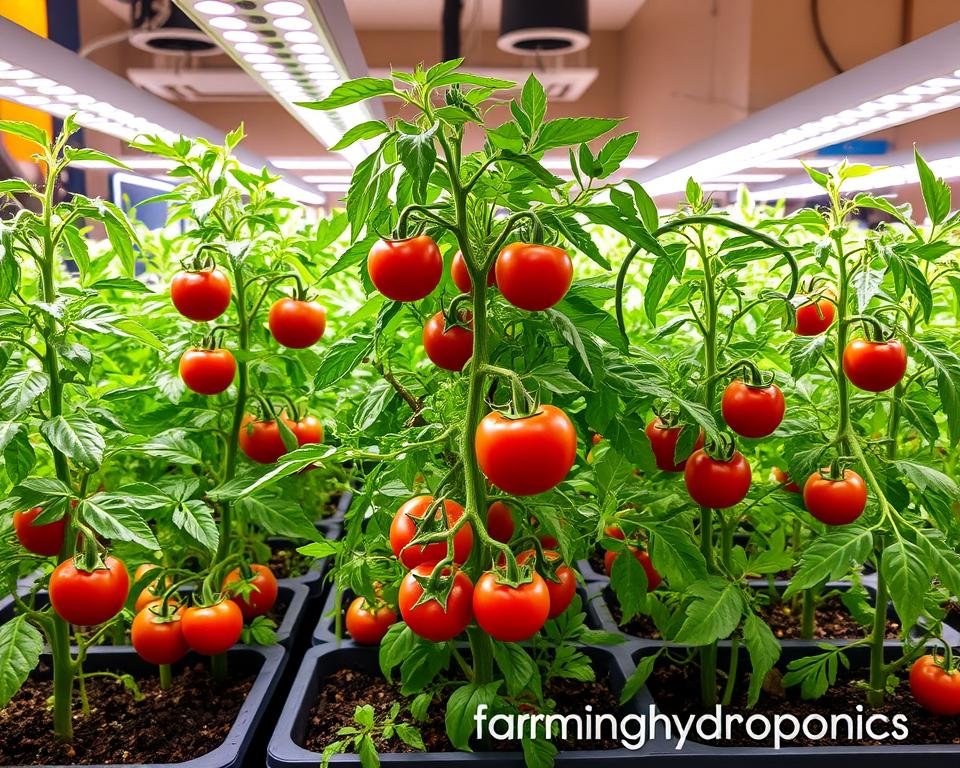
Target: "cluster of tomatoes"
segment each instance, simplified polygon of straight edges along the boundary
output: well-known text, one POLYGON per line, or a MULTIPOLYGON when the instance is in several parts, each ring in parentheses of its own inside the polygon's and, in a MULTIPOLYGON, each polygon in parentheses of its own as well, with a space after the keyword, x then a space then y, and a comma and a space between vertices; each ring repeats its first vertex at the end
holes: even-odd
MULTIPOLYGON (((390 543, 395 556, 409 570, 399 586, 398 605, 403 619, 413 632, 426 639, 437 642, 453 639, 473 622, 495 639, 507 642, 525 641, 538 632, 547 620, 560 615, 571 604, 576 588, 575 574, 570 567, 562 563, 560 554, 552 549, 543 551, 551 577, 546 579, 534 570, 537 552, 532 548, 515 556, 522 573, 517 583, 506 583, 502 568, 486 570, 475 584, 461 568, 470 556, 474 542, 474 533, 469 523, 457 525, 465 512, 461 505, 446 498, 440 505, 433 497, 424 495, 411 498, 397 510, 390 527, 390 543), (438 564, 448 556, 447 540, 420 545, 410 543, 416 534, 417 523, 431 511, 449 529, 454 529, 452 545, 452 564, 443 568, 442 577, 451 581, 445 603, 431 597, 424 599, 423 583, 429 580, 438 564)), ((515 525, 510 508, 498 500, 488 508, 487 529, 493 539, 507 543, 514 535, 515 525)), ((384 618, 382 633, 397 617, 391 610, 384 618)), ((347 626, 356 639, 347 612, 347 626)))
MULTIPOLYGON (((487 286, 497 286, 503 296, 515 307, 529 311, 541 311, 552 307, 565 296, 571 284, 573 273, 572 261, 565 250, 552 246, 517 242, 503 247, 487 278, 487 286)), ((368 273, 374 285, 381 294, 395 301, 408 302, 421 300, 434 291, 442 278, 443 260, 436 242, 426 234, 397 240, 379 239, 369 251, 367 262, 368 273)), ((472 320, 468 312, 459 313, 454 323, 442 312, 437 312, 424 325, 422 340, 426 354, 435 365, 446 370, 460 372, 472 356, 473 346, 472 320)), ((451 265, 451 276, 458 289, 466 294, 472 291, 472 282, 462 253, 456 252, 451 265)))

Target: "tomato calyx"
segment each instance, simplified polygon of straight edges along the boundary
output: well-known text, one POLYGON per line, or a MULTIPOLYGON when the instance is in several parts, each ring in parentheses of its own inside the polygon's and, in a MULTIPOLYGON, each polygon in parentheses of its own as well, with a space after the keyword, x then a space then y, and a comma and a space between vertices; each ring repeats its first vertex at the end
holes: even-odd
POLYGON ((733 363, 723 370, 716 374, 717 378, 725 377, 735 371, 740 370, 742 383, 753 389, 766 389, 774 385, 776 378, 776 373, 773 371, 762 372, 753 361, 743 358, 733 363))
POLYGON ((498 406, 491 403, 491 410, 496 411, 505 418, 514 421, 524 420, 541 414, 541 398, 539 389, 531 393, 524 385, 520 376, 515 372, 508 369, 486 364, 483 368, 485 372, 495 377, 508 379, 511 386, 511 395, 509 403, 498 406))
POLYGON ((736 452, 736 444, 734 439, 726 432, 719 432, 716 438, 711 438, 706 441, 703 450, 705 454, 715 461, 727 463, 734 459, 736 452))
POLYGON ((844 322, 848 325, 856 322, 860 322, 862 327, 865 340, 871 343, 881 344, 894 341, 896 333, 894 325, 887 325, 875 315, 859 314, 846 317, 844 322))
POLYGON ((217 261, 209 252, 214 251, 222 256, 227 255, 222 245, 215 243, 202 243, 189 255, 180 260, 180 265, 184 271, 195 273, 210 272, 218 267, 217 261))
POLYGON ((847 471, 851 463, 855 461, 855 457, 849 456, 838 456, 833 458, 827 467, 823 467, 818 470, 819 476, 823 479, 830 482, 841 482, 845 480, 847 471))
POLYGON ((411 608, 433 601, 437 602, 443 610, 447 609, 448 600, 455 584, 458 567, 455 563, 444 560, 434 565, 429 575, 425 576, 418 574, 415 569, 410 571, 408 575, 413 577, 423 592, 411 608))

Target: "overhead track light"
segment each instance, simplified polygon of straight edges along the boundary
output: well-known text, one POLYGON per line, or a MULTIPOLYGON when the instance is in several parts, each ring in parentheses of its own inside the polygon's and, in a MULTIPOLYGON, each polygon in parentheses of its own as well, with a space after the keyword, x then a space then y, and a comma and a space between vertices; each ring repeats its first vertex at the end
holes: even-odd
MULTIPOLYGON (((366 121, 384 118, 379 101, 369 101, 329 111, 318 111, 297 106, 298 102, 320 101, 345 80, 369 74, 359 44, 342 0, 175 0, 187 15, 326 147, 333 146, 349 128, 366 121)), ((340 153, 354 165, 369 153, 371 146, 361 140, 340 153)))
POLYGON ((865 135, 960 106, 960 22, 956 22, 751 115, 733 126, 664 158, 634 176, 651 194, 660 195, 683 191, 687 178, 713 179, 865 135))
MULTIPOLYGON (((78 125, 128 142, 139 135, 152 134, 169 141, 181 135, 203 138, 213 143, 222 144, 225 136, 222 132, 159 98, 136 87, 129 82, 47 39, 42 38, 4 18, 0 18, 0 39, 4 40, 0 54, 0 98, 26 105, 60 118, 75 113, 78 125)), ((234 155, 247 169, 258 170, 264 166, 282 179, 277 185, 278 190, 302 202, 321 205, 325 198, 296 176, 282 172, 254 153, 238 148, 234 155)))

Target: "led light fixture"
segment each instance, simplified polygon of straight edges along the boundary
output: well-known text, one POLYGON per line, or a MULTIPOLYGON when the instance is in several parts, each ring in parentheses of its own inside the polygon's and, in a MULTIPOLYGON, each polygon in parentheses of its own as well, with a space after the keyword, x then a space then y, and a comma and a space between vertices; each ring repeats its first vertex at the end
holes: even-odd
MULTIPOLYGON (((342 0, 176 0, 177 5, 252 77, 326 147, 333 146, 349 128, 366 121, 383 118, 382 107, 376 99, 329 111, 312 110, 297 106, 298 102, 319 101, 345 80, 368 74, 367 67, 342 0)), ((340 153, 353 166, 368 154, 373 145, 361 140, 340 153)))
POLYGON ((666 157, 635 175, 651 195, 681 192, 689 176, 699 179, 714 179, 776 160, 793 157, 817 148, 841 142, 958 107, 960 99, 960 22, 956 22, 906 45, 900 47, 756 113, 717 134, 666 157))
MULTIPOLYGON (((0 98, 27 105, 61 118, 74 113, 80 126, 127 141, 143 134, 157 135, 167 140, 175 139, 180 135, 203 138, 220 145, 224 140, 224 134, 206 123, 51 41, 40 37, 4 18, 0 18, 0 98)), ((276 190, 303 202, 320 206, 325 198, 296 176, 282 172, 254 153, 238 148, 234 154, 244 167, 257 171, 264 166, 281 178, 276 190)))

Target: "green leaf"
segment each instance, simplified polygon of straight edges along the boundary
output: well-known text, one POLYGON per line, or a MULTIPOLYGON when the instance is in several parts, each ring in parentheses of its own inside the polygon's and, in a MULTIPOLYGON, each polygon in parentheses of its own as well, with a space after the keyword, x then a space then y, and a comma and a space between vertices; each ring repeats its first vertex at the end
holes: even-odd
POLYGON ((465 60, 461 57, 440 62, 430 67, 427 71, 425 77, 426 84, 431 85, 433 82, 457 69, 465 60))
POLYGON ((923 610, 923 600, 931 585, 931 579, 928 563, 920 546, 899 537, 883 551, 880 563, 880 575, 887 583, 891 599, 904 628, 908 630, 916 625, 917 621, 923 610))
POLYGON ((639 134, 635 132, 631 132, 610 139, 601 149, 597 156, 597 160, 601 169, 598 178, 606 178, 619 169, 622 162, 627 158, 637 142, 639 134))
POLYGON ((644 311, 651 324, 656 326, 659 306, 664 292, 673 278, 680 279, 686 255, 684 247, 670 247, 659 256, 654 263, 643 300, 644 311))
POLYGON ((907 460, 898 460, 892 463, 903 475, 907 479, 914 484, 921 493, 931 490, 939 492, 953 498, 960 498, 960 486, 950 477, 937 469, 915 462, 907 460))
POLYGON ((9 179, 4 181, 0 181, 0 194, 36 194, 35 188, 27 182, 21 179, 9 179))
POLYGON ((642 657, 639 661, 636 668, 627 679, 621 692, 619 700, 621 704, 626 704, 638 694, 645 684, 654 670, 659 654, 653 654, 642 657))
POLYGON ((545 116, 547 107, 547 99, 545 91, 542 85, 535 75, 531 74, 525 82, 521 92, 520 105, 530 124, 531 133, 541 125, 545 116))
POLYGON ((128 166, 121 161, 103 152, 89 148, 75 148, 67 146, 64 151, 64 157, 71 163, 80 161, 89 162, 99 162, 108 164, 126 170, 131 170, 128 166))
POLYGON ((563 183, 563 179, 550 172, 539 161, 527 154, 513 152, 507 148, 501 151, 502 162, 507 162, 514 163, 521 166, 530 173, 538 180, 547 186, 551 188, 559 186, 563 183))
POLYGON ((363 358, 369 354, 373 346, 373 336, 366 332, 340 339, 331 346, 321 360, 314 378, 314 387, 318 391, 328 388, 348 374, 355 370, 363 358))
POLYGON ((822 172, 807 165, 801 161, 801 164, 806 172, 813 182, 825 189, 826 189, 830 181, 830 176, 826 173, 822 172))
POLYGON ((381 763, 373 739, 370 734, 364 734, 359 740, 358 754, 362 768, 379 768, 381 763))
POLYGON ((348 81, 336 87, 327 97, 320 101, 299 103, 298 105, 303 107, 320 110, 329 110, 336 109, 375 97, 393 94, 394 90, 393 82, 386 78, 360 77, 348 81))
POLYGON ((555 148, 588 142, 615 128, 620 120, 583 117, 576 118, 561 118, 547 122, 541 127, 531 151, 542 152, 555 148))
POLYGON ((536 664, 524 648, 515 643, 504 643, 494 641, 493 646, 493 655, 505 681, 508 694, 514 696, 518 695, 527 688, 532 678, 539 673, 536 664))
POLYGON ((34 124, 20 121, 0 120, 0 132, 15 135, 27 140, 37 145, 42 148, 47 148, 50 143, 50 139, 46 131, 34 124))
POLYGON ((663 574, 675 589, 706 577, 707 573, 707 565, 702 553, 692 540, 689 531, 677 526, 667 525, 650 526, 650 547, 651 557, 658 571, 663 574))
POLYGON ((918 536, 917 545, 922 552, 925 562, 929 565, 931 574, 936 576, 953 597, 960 596, 960 557, 957 553, 946 541, 942 533, 935 529, 926 529, 923 536, 918 536))
POLYGON ((495 681, 482 685, 469 683, 456 689, 448 699, 445 721, 446 733, 453 746, 461 751, 472 752, 469 742, 476 726, 475 715, 481 705, 486 705, 488 713, 493 706, 501 681, 495 681))
POLYGON ((389 127, 385 122, 378 120, 370 120, 354 126, 347 131, 336 144, 329 148, 329 151, 339 151, 348 147, 358 141, 373 138, 389 131, 389 127))
POLYGON ((236 501, 237 512, 269 533, 301 540, 314 541, 322 537, 314 524, 307 511, 299 502, 276 495, 264 494, 254 497, 249 496, 236 501))
POLYGON ((685 618, 675 639, 680 643, 696 646, 707 645, 715 641, 730 637, 739 623, 743 609, 743 597, 738 585, 711 580, 697 583, 689 591, 697 597, 686 609, 685 618))
POLYGON ((420 751, 425 751, 425 746, 421 735, 418 729, 411 725, 404 723, 397 723, 395 726, 396 734, 401 741, 408 746, 420 751))
POLYGON ((773 668, 780 656, 781 650, 780 644, 770 627, 766 623, 753 613, 749 613, 746 617, 743 627, 743 638, 750 658, 752 670, 748 692, 748 707, 754 706, 758 701, 766 675, 773 668))
POLYGON ((431 128, 420 134, 411 135, 400 133, 397 137, 397 149, 399 158, 405 169, 413 181, 413 189, 415 201, 421 203, 425 201, 427 185, 436 163, 437 154, 434 137, 440 124, 434 124, 431 128))
POLYGON ((106 444, 96 425, 86 415, 75 413, 67 417, 59 416, 44 421, 40 426, 40 430, 54 448, 62 452, 65 456, 91 470, 96 470, 102 462, 106 444))
POLYGON ((620 604, 623 623, 644 611, 647 602, 648 588, 648 582, 645 570, 634 555, 629 552, 622 552, 615 558, 610 575, 610 585, 615 593, 620 604))
POLYGON ((0 708, 5 707, 25 682, 31 671, 37 667, 43 647, 43 638, 40 632, 31 624, 24 615, 17 615, 0 626, 0 708))
POLYGON ((454 71, 440 77, 430 84, 433 88, 439 88, 454 85, 474 85, 483 88, 487 88, 495 90, 504 90, 513 88, 516 84, 515 82, 498 78, 483 76, 465 72, 454 71))
POLYGON ((828 338, 825 334, 820 336, 808 337, 796 336, 790 340, 788 347, 791 365, 791 375, 794 379, 798 379, 816 368, 821 356, 825 351, 828 338))
POLYGON ((212 553, 216 553, 219 543, 220 535, 212 510, 206 503, 199 499, 188 499, 179 503, 174 509, 172 516, 172 521, 175 526, 183 531, 198 543, 212 553))
POLYGON ((408 656, 417 642, 417 638, 405 623, 399 622, 391 625, 380 644, 379 653, 379 662, 381 671, 388 682, 392 681, 391 674, 392 670, 401 664, 408 656))
POLYGON ((38 370, 26 369, 17 372, 8 377, 0 386, 0 409, 3 413, 12 418, 17 418, 24 414, 49 387, 49 379, 46 373, 38 370))
POLYGON ((949 184, 942 179, 935 176, 933 172, 915 147, 915 160, 919 175, 922 194, 929 217, 933 224, 939 224, 949 215, 951 203, 951 190, 949 184))
POLYGON ((798 569, 784 594, 784 600, 803 590, 827 581, 846 577, 854 565, 859 565, 866 561, 872 551, 872 535, 870 531, 861 527, 852 525, 834 528, 813 541, 804 553, 798 569))
POLYGON ((650 196, 642 186, 636 180, 628 179, 624 182, 629 186, 633 193, 636 206, 645 228, 652 233, 659 227, 659 214, 656 205, 650 196))
MULTIPOLYGON (((152 550, 161 549, 152 530, 141 514, 147 501, 144 497, 133 496, 120 493, 111 493, 103 492, 82 500, 78 506, 77 511, 85 522, 96 532, 105 538, 118 539, 135 543, 152 550)), ((160 497, 159 503, 164 505, 167 501, 160 497)))

